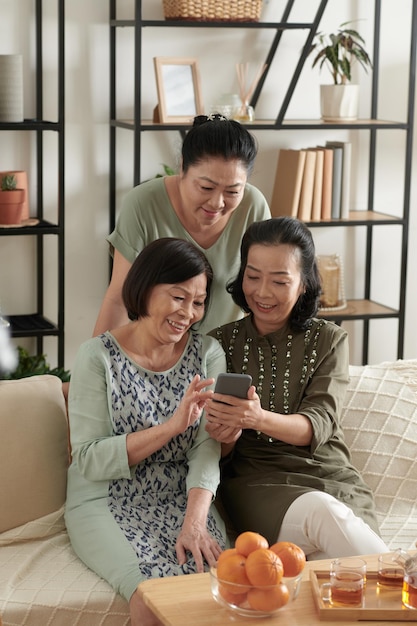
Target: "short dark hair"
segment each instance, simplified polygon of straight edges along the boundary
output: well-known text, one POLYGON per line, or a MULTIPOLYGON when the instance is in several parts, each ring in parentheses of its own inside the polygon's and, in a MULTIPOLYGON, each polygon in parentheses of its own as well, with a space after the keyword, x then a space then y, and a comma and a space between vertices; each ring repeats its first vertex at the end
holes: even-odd
POLYGON ((158 239, 147 245, 140 253, 131 266, 124 282, 122 290, 122 297, 130 320, 136 320, 148 316, 148 304, 150 292, 154 286, 161 284, 176 284, 181 283, 201 274, 205 274, 207 279, 205 310, 206 312, 208 307, 213 276, 213 272, 210 264, 202 251, 189 241, 180 239, 167 237, 158 239))
POLYGON ((245 166, 248 176, 252 173, 258 148, 256 140, 246 128, 235 120, 230 120, 219 114, 209 116, 201 115, 194 118, 193 126, 185 136, 182 147, 182 169, 185 174, 189 167, 211 157, 227 160, 238 160, 245 166))
POLYGON ((249 248, 256 243, 269 246, 284 244, 292 245, 300 251, 301 267, 301 279, 304 286, 305 292, 301 294, 292 311, 289 320, 292 329, 305 329, 310 319, 316 315, 319 307, 319 301, 321 290, 321 283, 316 258, 315 247, 311 232, 303 222, 295 218, 287 217, 278 217, 252 223, 245 232, 241 245, 241 264, 237 278, 227 284, 227 291, 231 294, 234 301, 244 312, 249 313, 250 311, 242 289, 243 278, 247 263, 249 248))

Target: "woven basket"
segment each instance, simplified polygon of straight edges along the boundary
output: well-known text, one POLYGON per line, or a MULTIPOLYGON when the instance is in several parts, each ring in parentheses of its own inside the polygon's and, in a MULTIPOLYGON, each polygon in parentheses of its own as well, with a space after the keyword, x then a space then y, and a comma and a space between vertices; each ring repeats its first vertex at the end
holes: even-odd
POLYGON ((262 5, 262 0, 163 0, 164 15, 166 20, 207 21, 228 21, 255 22, 259 21, 262 5))

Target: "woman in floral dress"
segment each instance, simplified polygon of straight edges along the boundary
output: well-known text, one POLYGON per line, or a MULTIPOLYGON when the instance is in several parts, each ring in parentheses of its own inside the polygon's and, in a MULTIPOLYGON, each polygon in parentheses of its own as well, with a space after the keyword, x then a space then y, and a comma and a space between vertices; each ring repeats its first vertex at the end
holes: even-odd
POLYGON ((73 369, 69 400, 72 461, 68 474, 66 521, 73 549, 89 567, 105 579, 130 602, 131 625, 149 626, 160 623, 134 591, 143 579, 203 571, 205 564, 212 565, 225 545, 224 526, 212 504, 219 480, 220 445, 207 434, 202 413, 203 406, 213 392, 209 389, 218 373, 225 370, 225 355, 216 340, 193 331, 191 326, 203 318, 210 294, 212 270, 203 253, 190 242, 166 237, 149 244, 133 263, 123 286, 123 299, 131 321, 126 325, 89 340, 81 346, 73 369))

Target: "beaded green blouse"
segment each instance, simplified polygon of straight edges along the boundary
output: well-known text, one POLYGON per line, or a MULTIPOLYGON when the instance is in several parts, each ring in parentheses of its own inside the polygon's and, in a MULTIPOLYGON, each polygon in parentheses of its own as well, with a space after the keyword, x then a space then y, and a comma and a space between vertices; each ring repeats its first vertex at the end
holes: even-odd
POLYGON ((214 330, 209 333, 218 339, 226 354, 228 372, 250 373, 264 409, 288 415, 299 413, 307 416, 313 427, 313 438, 310 446, 295 446, 253 430, 244 430, 231 455, 224 464, 219 495, 236 531, 253 530, 265 535, 271 543, 276 541, 281 523, 286 511, 295 498, 305 492, 317 489, 331 494, 349 506, 376 531, 377 527, 372 493, 351 463, 340 422, 340 417, 349 377, 349 357, 347 332, 332 322, 321 319, 312 319, 306 331, 292 331, 288 326, 265 336, 259 336, 250 316, 214 330))

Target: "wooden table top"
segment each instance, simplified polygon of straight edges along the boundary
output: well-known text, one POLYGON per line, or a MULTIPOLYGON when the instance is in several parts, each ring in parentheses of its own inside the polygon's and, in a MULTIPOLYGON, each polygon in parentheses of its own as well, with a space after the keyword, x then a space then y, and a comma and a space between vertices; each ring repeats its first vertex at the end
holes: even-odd
MULTIPOLYGON (((304 572, 299 595, 295 602, 289 604, 272 617, 263 619, 237 616, 220 606, 211 596, 210 577, 208 573, 146 580, 138 585, 138 591, 147 606, 151 608, 165 626, 229 626, 233 625, 246 626, 259 626, 263 624, 267 626, 317 626, 324 623, 330 626, 344 626, 356 624, 357 617, 347 621, 342 619, 335 612, 335 620, 330 612, 323 622, 319 617, 313 595, 310 579, 310 570, 329 570, 330 560, 307 562, 304 572)), ((417 621, 417 611, 409 610, 404 608, 404 617, 399 621, 392 621, 387 617, 386 626, 403 626, 405 621, 417 621)), ((363 556, 367 563, 368 571, 377 570, 377 555, 363 556)))

